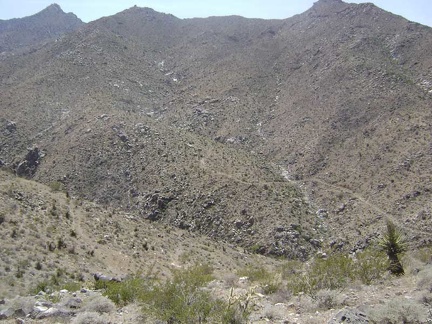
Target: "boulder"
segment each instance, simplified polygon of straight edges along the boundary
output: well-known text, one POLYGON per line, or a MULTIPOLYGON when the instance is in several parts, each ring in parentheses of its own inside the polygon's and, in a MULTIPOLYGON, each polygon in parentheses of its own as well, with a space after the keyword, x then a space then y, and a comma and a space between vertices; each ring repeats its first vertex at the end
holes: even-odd
POLYGON ((11 308, 7 308, 0 311, 0 320, 8 319, 9 318, 13 316, 15 311, 11 308))
POLYGON ((6 129, 11 133, 15 132, 17 127, 16 128, 16 123, 13 121, 8 121, 6 125, 6 129))
POLYGON ((366 314, 357 309, 353 309, 347 308, 338 312, 331 320, 326 323, 331 324, 352 323, 360 324, 369 323, 369 321, 366 314))

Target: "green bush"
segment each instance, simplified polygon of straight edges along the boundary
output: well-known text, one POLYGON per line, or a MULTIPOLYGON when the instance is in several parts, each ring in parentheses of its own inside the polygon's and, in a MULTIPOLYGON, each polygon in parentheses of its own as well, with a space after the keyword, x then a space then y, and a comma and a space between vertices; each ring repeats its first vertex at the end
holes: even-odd
POLYGON ((36 285, 32 290, 31 288, 30 293, 35 295, 42 291, 43 292, 47 292, 47 291, 51 285, 50 285, 49 281, 45 280, 36 284, 36 285))
POLYGON ((148 316, 170 323, 202 323, 206 322, 217 323, 241 323, 244 319, 244 311, 240 316, 236 307, 231 307, 224 301, 215 299, 210 292, 204 287, 213 279, 212 268, 207 265, 196 265, 192 267, 184 270, 174 270, 173 275, 171 280, 164 282, 159 282, 144 276, 135 276, 120 282, 109 282, 97 281, 95 285, 96 289, 104 289, 103 295, 107 297, 117 304, 122 305, 137 301, 143 304, 143 312, 148 316))
POLYGON ((62 284, 60 288, 63 289, 65 289, 71 292, 75 292, 80 290, 81 288, 81 284, 78 282, 73 281, 69 281, 62 284))
POLYGON ((151 289, 151 282, 145 278, 137 275, 120 282, 116 282, 112 281, 108 282, 104 281, 96 281, 95 285, 95 289, 104 289, 103 295, 107 297, 111 300, 118 305, 125 305, 133 302, 137 300, 149 290, 151 289))
POLYGON ((248 277, 250 281, 255 282, 259 284, 263 290, 264 294, 273 294, 281 288, 282 284, 282 278, 281 274, 271 272, 262 266, 257 266, 255 267, 251 266, 247 266, 237 272, 237 276, 248 277))
POLYGON ((325 259, 314 259, 303 274, 293 274, 288 278, 287 287, 294 295, 302 292, 309 295, 314 298, 319 290, 323 290, 328 289, 332 290, 337 289, 342 289, 354 276, 354 263, 352 259, 342 254, 334 254, 325 259))
POLYGON ((185 270, 178 270, 174 271, 172 280, 164 283, 154 285, 151 289, 141 296, 141 300, 144 304, 144 312, 152 315, 158 319, 172 323, 198 323, 205 322, 211 319, 217 322, 222 320, 224 306, 224 302, 213 299, 210 292, 203 289, 203 286, 213 279, 212 274, 212 269, 208 266, 197 265, 185 270))
POLYGON ((64 187, 63 183, 56 181, 54 181, 49 183, 49 186, 53 192, 63 191, 64 187))
POLYGON ((356 260, 354 272, 354 277, 359 280, 364 284, 369 285, 378 280, 382 278, 387 271, 389 266, 389 262, 384 252, 380 251, 376 249, 371 248, 356 254, 356 260))
POLYGON ((387 256, 382 251, 375 249, 368 249, 357 254, 355 259, 343 254, 334 254, 324 259, 313 259, 310 263, 303 271, 291 269, 288 271, 283 270, 284 278, 287 282, 287 287, 294 295, 302 292, 314 298, 319 290, 340 290, 347 286, 350 282, 357 280, 368 285, 382 278, 387 271, 389 263, 387 256))
POLYGON ((250 281, 260 282, 264 281, 271 275, 270 273, 265 267, 261 266, 250 266, 250 265, 242 269, 237 272, 237 275, 241 277, 248 277, 250 281))

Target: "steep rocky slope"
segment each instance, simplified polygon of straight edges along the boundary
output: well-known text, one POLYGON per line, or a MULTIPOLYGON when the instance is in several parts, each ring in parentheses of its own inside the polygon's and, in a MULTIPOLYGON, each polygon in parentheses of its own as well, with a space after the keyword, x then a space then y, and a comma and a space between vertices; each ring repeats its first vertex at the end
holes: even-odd
POLYGON ((145 217, 170 223, 216 237, 227 239, 260 251, 302 257, 320 244, 319 239, 324 238, 333 246, 361 247, 377 234, 387 216, 404 225, 413 245, 430 243, 427 233, 432 221, 430 177, 431 159, 431 60, 428 54, 432 40, 431 29, 390 14, 370 4, 347 4, 338 0, 321 0, 304 13, 285 20, 254 20, 234 16, 183 20, 145 8, 132 8, 113 16, 100 19, 28 55, 1 58, 0 72, 2 140, 0 151, 2 162, 23 174, 44 182, 61 181, 70 192, 106 204, 137 210, 145 217))

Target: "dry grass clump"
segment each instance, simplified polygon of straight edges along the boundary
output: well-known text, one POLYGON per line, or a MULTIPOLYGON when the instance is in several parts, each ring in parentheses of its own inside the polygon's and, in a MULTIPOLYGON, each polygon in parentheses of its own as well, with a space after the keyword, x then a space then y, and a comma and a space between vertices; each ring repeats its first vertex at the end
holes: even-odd
POLYGON ((344 295, 339 291, 331 290, 327 289, 323 289, 323 290, 318 291, 315 296, 314 300, 316 304, 316 308, 321 309, 326 309, 324 310, 336 308, 344 305, 346 301, 346 296, 344 295))
POLYGON ((106 297, 100 296, 95 296, 95 297, 91 299, 84 305, 83 306, 83 311, 93 313, 95 312, 101 314, 105 313, 109 313, 115 310, 115 305, 111 300, 106 297))
POLYGON ((389 302, 382 305, 378 305, 370 311, 369 315, 369 319, 371 323, 381 324, 382 323, 390 324, 407 323, 427 323, 428 321, 429 309, 425 306, 421 304, 414 300, 403 297, 399 297, 389 301, 389 302))
POLYGON ((105 316, 101 315, 97 312, 93 312, 87 311, 88 312, 79 313, 76 317, 72 319, 71 323, 74 324, 106 324, 110 323, 109 319, 105 316))
POLYGON ((429 266, 425 268, 418 273, 417 285, 419 289, 423 289, 428 291, 432 293, 432 266, 429 266))

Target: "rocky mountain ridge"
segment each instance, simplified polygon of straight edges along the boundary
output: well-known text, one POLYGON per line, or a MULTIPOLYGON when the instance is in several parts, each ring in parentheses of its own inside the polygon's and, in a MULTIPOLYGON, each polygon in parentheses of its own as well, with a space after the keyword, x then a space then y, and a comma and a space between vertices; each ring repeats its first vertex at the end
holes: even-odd
POLYGON ((30 46, 34 46, 57 38, 64 34, 75 30, 84 24, 83 22, 72 13, 64 13, 58 4, 52 4, 37 14, 27 17, 8 20, 0 20, 0 53, 13 51, 30 46))
POLYGON ((261 252, 303 257, 300 246, 308 253, 322 245, 362 247, 376 236, 388 216, 407 227, 412 243, 420 245, 430 243, 426 234, 432 220, 430 201, 431 131, 430 98, 431 61, 428 52, 432 39, 430 28, 406 21, 372 5, 320 0, 305 13, 283 20, 247 19, 233 16, 183 20, 145 8, 134 7, 113 16, 99 19, 26 56, 2 59, 1 72, 3 141, 0 152, 3 163, 16 169, 26 160, 27 150, 37 146, 42 156, 34 173, 27 174, 44 183, 61 182, 72 193, 103 203, 140 211, 144 217, 165 222, 238 243, 261 252), (289 233, 299 225, 304 235, 289 233))

